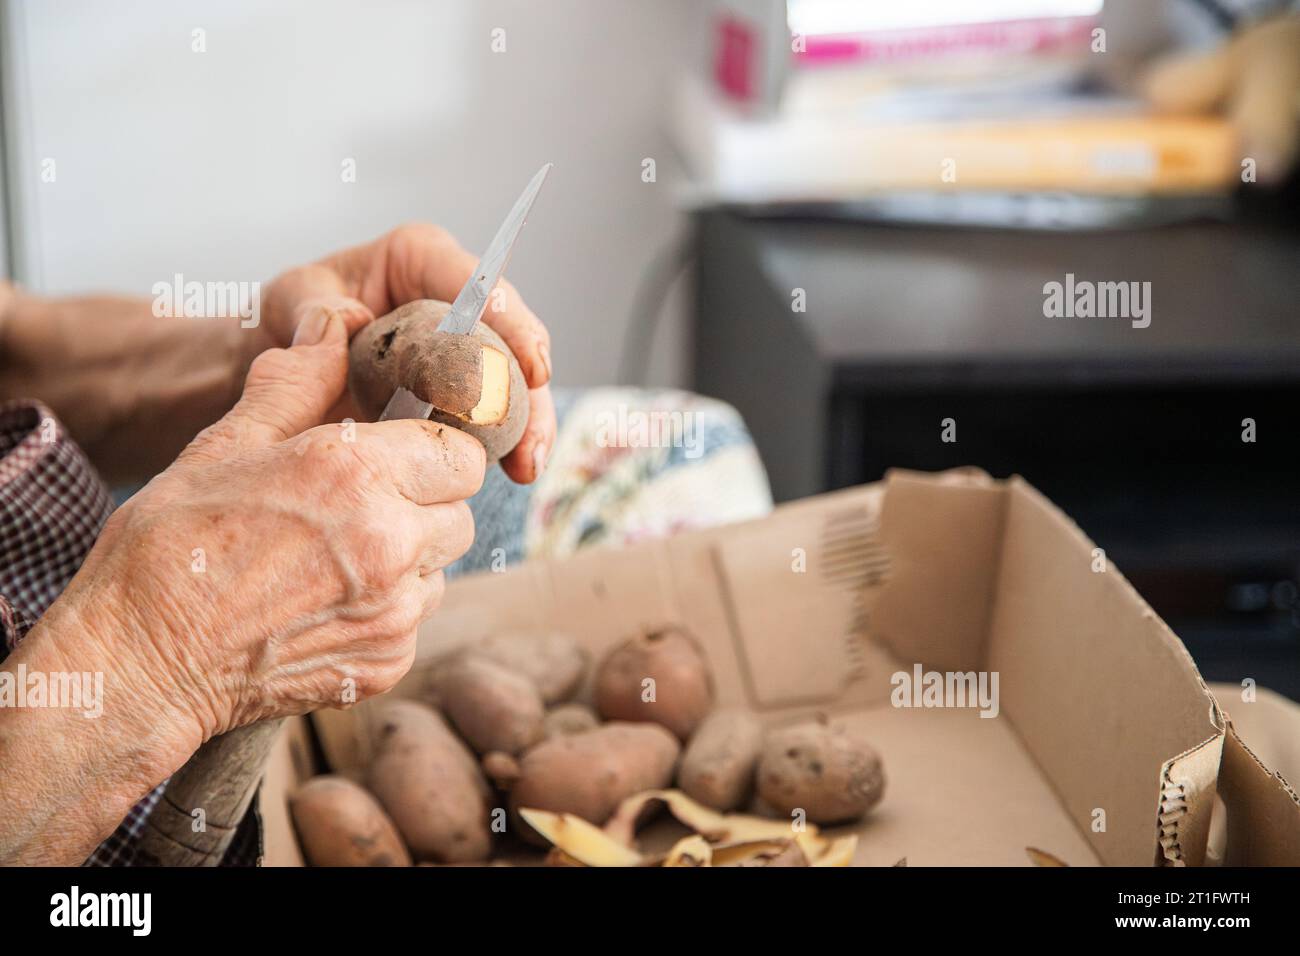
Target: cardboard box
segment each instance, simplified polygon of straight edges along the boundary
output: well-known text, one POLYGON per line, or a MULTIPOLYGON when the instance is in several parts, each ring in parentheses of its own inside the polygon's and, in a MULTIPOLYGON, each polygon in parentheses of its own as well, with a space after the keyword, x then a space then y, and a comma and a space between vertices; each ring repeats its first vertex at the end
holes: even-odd
MULTIPOLYGON (((632 632, 672 622, 685 626, 701 641, 714 671, 719 703, 750 707, 773 726, 824 713, 869 740, 882 754, 888 783, 884 801, 861 825, 856 865, 883 866, 906 857, 910 865, 1028 865, 1027 846, 1046 850, 1073 865, 1200 865, 1208 860, 1244 864, 1300 864, 1300 804, 1294 791, 1255 759, 1226 720, 1181 643, 1079 528, 1020 478, 1000 482, 978 473, 921 474, 898 472, 885 482, 785 505, 763 520, 694 532, 621 550, 599 550, 461 579, 449 586, 442 609, 421 631, 417 663, 393 694, 418 696, 431 661, 496 629, 534 626, 568 630, 597 657, 632 632), (947 706, 924 706, 931 673, 943 675, 947 706), (982 677, 988 697, 953 707, 982 677), (1226 828, 1220 808, 1214 845, 1209 839, 1217 792, 1226 804, 1226 828)), ((333 770, 355 775, 368 759, 376 709, 373 700, 348 711, 324 711, 313 717, 325 757, 333 770)), ((285 788, 304 773, 289 753, 303 740, 281 746, 263 793, 269 863, 300 863, 282 807, 285 788)))

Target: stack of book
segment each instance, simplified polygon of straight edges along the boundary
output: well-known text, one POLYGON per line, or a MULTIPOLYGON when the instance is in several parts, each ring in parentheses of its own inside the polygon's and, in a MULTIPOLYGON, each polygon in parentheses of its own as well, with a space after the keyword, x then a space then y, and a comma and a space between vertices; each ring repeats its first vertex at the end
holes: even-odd
POLYGON ((675 136, 690 170, 697 200, 749 203, 869 203, 904 195, 919 200, 910 207, 935 209, 934 196, 1071 194, 1110 201, 1135 198, 1221 196, 1237 181, 1240 159, 1231 125, 1214 117, 1155 117, 1135 102, 1099 92, 1087 80, 1096 58, 1107 56, 1100 0, 909 0, 907 4, 853 3, 842 0, 718 0, 712 11, 715 40, 711 75, 690 77, 677 90, 674 112, 675 136))

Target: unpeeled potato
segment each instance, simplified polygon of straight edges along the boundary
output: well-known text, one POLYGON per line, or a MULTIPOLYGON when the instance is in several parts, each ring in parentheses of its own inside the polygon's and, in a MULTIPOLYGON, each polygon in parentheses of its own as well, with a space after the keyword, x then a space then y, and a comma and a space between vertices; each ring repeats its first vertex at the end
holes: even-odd
POLYGON ((473 645, 473 652, 528 677, 535 685, 547 706, 571 699, 585 676, 588 654, 572 636, 561 632, 520 630, 494 633, 473 645))
POLYGON ((541 698, 535 686, 527 677, 472 652, 458 655, 435 669, 431 679, 432 702, 436 704, 470 745, 480 754, 496 751, 512 755, 520 753, 542 739, 545 712, 541 698))
POLYGON ((388 813, 416 860, 444 863, 467 862, 486 860, 490 851, 489 788, 475 758, 436 711, 415 701, 396 700, 384 704, 376 740, 376 753, 366 772, 366 783, 388 813))
POLYGON ((762 749, 764 736, 762 724, 754 714, 738 710, 719 710, 710 714, 692 736, 683 756, 678 777, 680 787, 687 795, 713 809, 724 811, 732 810, 744 804, 753 792, 756 766, 762 749))
POLYGON ((550 709, 543 720, 544 735, 547 739, 557 737, 587 732, 599 726, 600 720, 592 708, 580 703, 566 703, 550 709))
POLYGON ((635 637, 616 648, 603 660, 595 676, 595 703, 600 715, 609 720, 655 722, 669 729, 681 740, 686 740, 713 706, 712 678, 706 661, 697 643, 681 629, 666 628, 635 637))
POLYGON ((310 865, 324 867, 355 866, 412 866, 411 858, 394 824, 373 796, 362 787, 343 777, 324 774, 307 781, 289 797, 289 808, 305 859, 310 865))
POLYGON ((671 782, 680 748, 675 736, 657 724, 613 722, 579 734, 550 738, 525 753, 519 764, 519 776, 512 786, 510 796, 512 809, 528 808, 573 814, 596 826, 604 824, 624 798, 641 791, 664 788, 671 782))
POLYGON ((859 818, 878 803, 883 795, 885 783, 881 759, 874 748, 840 728, 833 728, 821 722, 812 722, 768 732, 757 770, 757 794, 772 808, 784 814, 804 811, 808 820, 822 824, 839 823, 859 818))

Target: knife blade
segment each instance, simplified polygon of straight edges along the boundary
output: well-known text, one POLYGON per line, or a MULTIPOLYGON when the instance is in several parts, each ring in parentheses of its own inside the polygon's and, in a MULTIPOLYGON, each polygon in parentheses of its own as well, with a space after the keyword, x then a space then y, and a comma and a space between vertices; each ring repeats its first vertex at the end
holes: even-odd
MULTIPOLYGON (((521 193, 467 282, 459 292, 450 310, 439 323, 438 331, 467 334, 474 328, 485 310, 491 295, 508 263, 516 240, 552 166, 549 162, 541 168, 521 193)), ((413 418, 428 418, 434 409, 431 404, 420 399, 406 388, 398 387, 380 416, 379 421, 413 418)))

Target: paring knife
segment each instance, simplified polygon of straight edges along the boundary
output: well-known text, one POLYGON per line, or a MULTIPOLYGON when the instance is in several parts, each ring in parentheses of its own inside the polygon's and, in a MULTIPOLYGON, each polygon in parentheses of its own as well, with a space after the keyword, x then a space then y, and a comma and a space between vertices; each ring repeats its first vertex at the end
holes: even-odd
MULTIPOLYGON (((459 292, 450 310, 439 323, 437 331, 466 334, 471 331, 484 313, 493 290, 507 266, 515 242, 525 223, 529 212, 552 166, 549 162, 539 170, 518 198, 481 259, 474 273, 459 292)), ((378 420, 407 419, 428 419, 434 407, 399 385, 378 420)))

